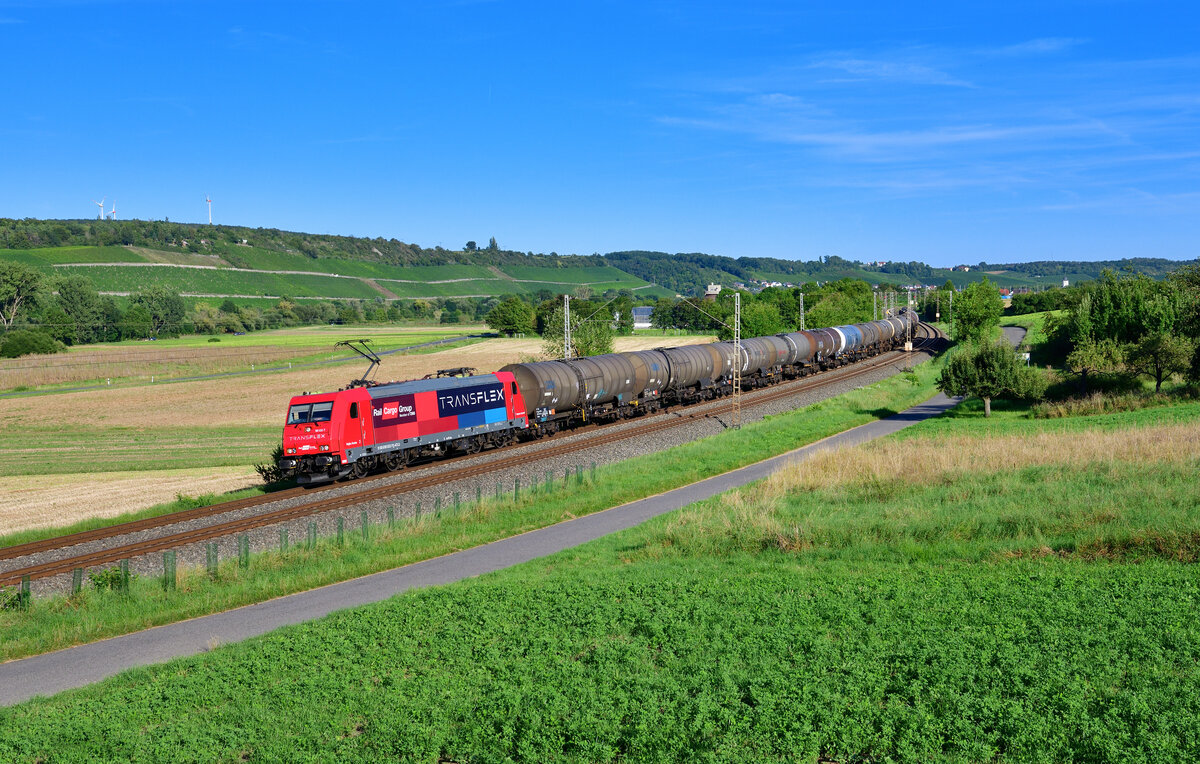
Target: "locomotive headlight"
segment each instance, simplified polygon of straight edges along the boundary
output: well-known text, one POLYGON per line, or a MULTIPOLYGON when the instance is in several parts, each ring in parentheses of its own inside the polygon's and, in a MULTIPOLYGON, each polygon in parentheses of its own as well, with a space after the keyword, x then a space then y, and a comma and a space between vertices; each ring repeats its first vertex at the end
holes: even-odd
POLYGON ((287 450, 286 448, 286 453, 291 454, 295 454, 297 449, 293 448, 288 448, 287 450))
POLYGON ((320 445, 320 450, 324 451, 328 451, 330 446, 326 445, 320 445))

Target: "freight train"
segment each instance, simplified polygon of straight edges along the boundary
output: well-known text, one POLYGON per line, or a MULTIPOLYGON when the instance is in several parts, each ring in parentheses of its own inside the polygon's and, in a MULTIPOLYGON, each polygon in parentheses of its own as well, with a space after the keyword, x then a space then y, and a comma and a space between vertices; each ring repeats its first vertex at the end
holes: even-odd
POLYGON ((515 440, 540 438, 588 421, 611 421, 642 415, 670 406, 715 399, 732 393, 735 368, 739 369, 743 387, 754 388, 839 366, 904 345, 917 326, 916 314, 903 309, 897 317, 872 322, 744 339, 738 354, 732 341, 618 353, 564 360, 511 364, 492 374, 356 385, 333 393, 299 395, 291 398, 283 433, 283 455, 277 466, 302 485, 359 477, 377 470, 399 470, 413 460, 505 446, 515 440))

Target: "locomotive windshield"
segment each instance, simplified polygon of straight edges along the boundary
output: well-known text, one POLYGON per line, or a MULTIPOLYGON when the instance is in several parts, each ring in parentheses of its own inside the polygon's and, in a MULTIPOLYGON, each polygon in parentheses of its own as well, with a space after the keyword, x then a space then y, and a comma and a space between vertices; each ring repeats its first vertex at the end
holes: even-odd
POLYGON ((289 424, 330 421, 333 403, 332 401, 307 404, 298 404, 290 407, 287 422, 289 424))

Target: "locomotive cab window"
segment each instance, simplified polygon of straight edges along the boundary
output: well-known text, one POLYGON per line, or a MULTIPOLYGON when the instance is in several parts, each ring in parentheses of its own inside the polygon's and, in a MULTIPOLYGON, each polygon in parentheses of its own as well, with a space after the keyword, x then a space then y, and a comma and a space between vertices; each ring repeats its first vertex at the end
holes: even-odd
POLYGON ((352 402, 350 407, 349 416, 353 419, 358 417, 358 406, 357 402, 352 402))
POLYGON ((311 422, 326 422, 332 420, 332 413, 333 401, 321 402, 312 404, 311 422))
POLYGON ((515 381, 510 382, 511 394, 514 396, 518 395, 518 391, 517 386, 515 381))
POLYGON ((287 422, 289 424, 293 424, 306 423, 310 421, 311 404, 301 404, 299 405, 294 405, 290 407, 287 422))

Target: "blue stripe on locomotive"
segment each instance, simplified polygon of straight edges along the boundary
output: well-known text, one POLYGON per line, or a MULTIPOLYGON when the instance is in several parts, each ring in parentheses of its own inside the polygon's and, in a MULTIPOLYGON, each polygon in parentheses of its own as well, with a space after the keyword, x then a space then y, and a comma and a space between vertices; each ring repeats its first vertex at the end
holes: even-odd
POLYGON ((458 414, 457 422, 460 429, 470 427, 507 421, 508 417, 505 408, 501 407, 478 411, 458 414))

